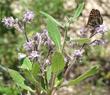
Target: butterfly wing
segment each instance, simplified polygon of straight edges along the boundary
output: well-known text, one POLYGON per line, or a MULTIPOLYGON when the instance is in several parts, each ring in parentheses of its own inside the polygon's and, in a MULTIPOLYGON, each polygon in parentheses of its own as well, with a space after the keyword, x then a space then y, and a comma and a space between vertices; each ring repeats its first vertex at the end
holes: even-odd
POLYGON ((87 26, 91 26, 95 28, 96 27, 97 27, 102 24, 103 24, 103 20, 99 10, 95 9, 92 9, 90 13, 89 18, 87 24, 87 26))

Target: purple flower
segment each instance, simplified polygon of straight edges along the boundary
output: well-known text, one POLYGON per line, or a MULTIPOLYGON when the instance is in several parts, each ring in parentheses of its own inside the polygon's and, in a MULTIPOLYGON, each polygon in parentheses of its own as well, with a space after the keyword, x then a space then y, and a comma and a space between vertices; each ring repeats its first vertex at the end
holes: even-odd
POLYGON ((22 22, 17 19, 19 18, 16 18, 15 21, 14 28, 18 31, 22 33, 24 29, 24 26, 22 22))
POLYGON ((10 28, 14 27, 14 25, 15 21, 13 17, 6 17, 4 18, 3 18, 2 22, 3 22, 5 26, 6 24, 6 27, 10 28))
POLYGON ((107 31, 107 26, 106 26, 102 24, 103 25, 101 25, 94 30, 98 33, 103 33, 107 31))
POLYGON ((105 41, 101 40, 96 40, 92 42, 91 43, 92 46, 99 45, 104 45, 105 43, 105 41))
POLYGON ((33 38, 35 41, 39 41, 40 39, 40 33, 36 33, 33 38))
POLYGON ((80 36, 83 37, 87 37, 87 28, 84 27, 80 29, 80 36))
POLYGON ((33 41, 28 41, 30 42, 26 42, 24 45, 24 49, 27 51, 28 51, 32 50, 33 46, 33 41))
POLYGON ((25 22, 29 22, 32 21, 35 15, 34 14, 32 11, 26 11, 23 17, 23 21, 25 22))
POLYGON ((38 52, 36 51, 32 51, 29 56, 30 59, 38 58, 40 56, 38 52))
POLYGON ((75 50, 73 54, 74 57, 81 57, 83 52, 79 50, 75 50))
POLYGON ((48 32, 45 28, 45 30, 43 30, 41 34, 41 38, 43 41, 47 41, 49 37, 48 36, 48 32))

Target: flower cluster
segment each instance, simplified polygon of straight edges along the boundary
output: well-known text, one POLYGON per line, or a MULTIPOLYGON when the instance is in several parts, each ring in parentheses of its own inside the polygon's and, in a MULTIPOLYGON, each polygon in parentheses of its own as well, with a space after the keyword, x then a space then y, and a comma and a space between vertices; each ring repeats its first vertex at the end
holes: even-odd
POLYGON ((101 26, 95 28, 95 30, 97 33, 101 33, 101 34, 107 31, 107 26, 103 25, 99 25, 101 26))
POLYGON ((48 52, 46 53, 50 52, 53 46, 52 41, 49 37, 48 35, 48 31, 46 30, 41 31, 43 32, 37 33, 29 40, 29 42, 24 43, 24 45, 23 46, 27 53, 29 58, 33 60, 36 59, 38 59, 39 58, 40 60, 39 56, 40 58, 43 53, 41 52, 44 52, 40 49, 45 48, 48 52))
MULTIPOLYGON (((98 33, 102 34, 106 32, 108 30, 106 25, 102 24, 103 25, 100 25, 96 27, 84 27, 80 29, 80 37, 87 37, 89 33, 94 36, 94 33, 96 35, 98 33)), ((90 35, 89 37, 91 37, 90 35)))
POLYGON ((77 58, 82 56, 83 52, 80 50, 75 50, 73 54, 74 57, 78 57, 77 58))
POLYGON ((26 22, 31 22, 33 19, 35 15, 34 14, 32 11, 26 11, 23 17, 23 21, 26 22))
POLYGON ((13 27, 15 23, 15 19, 12 17, 8 17, 6 18, 7 17, 3 18, 2 22, 3 22, 6 27, 11 28, 13 27))
POLYGON ((74 51, 73 55, 74 57, 78 57, 78 58, 82 56, 83 52, 81 51, 85 48, 84 47, 89 45, 93 46, 100 45, 104 45, 106 42, 103 35, 104 35, 104 34, 108 29, 106 28, 108 27, 103 24, 96 27, 92 27, 92 26, 87 27, 87 26, 80 29, 80 35, 79 33, 80 38, 88 38, 89 39, 92 41, 91 42, 85 43, 81 46, 81 49, 77 50, 74 51), (91 39, 91 38, 96 37, 94 36, 99 34, 101 34, 101 35, 100 39, 94 38, 94 40, 92 40, 91 39))
POLYGON ((100 45, 104 45, 105 43, 105 41, 103 40, 95 40, 89 44, 93 45, 92 46, 100 45))
POLYGON ((10 28, 14 28, 13 27, 19 31, 21 32, 23 28, 23 23, 27 23, 31 22, 34 18, 34 13, 31 11, 26 11, 24 15, 23 14, 23 19, 21 20, 16 19, 18 18, 14 19, 13 17, 4 17, 2 21, 6 27, 10 28))

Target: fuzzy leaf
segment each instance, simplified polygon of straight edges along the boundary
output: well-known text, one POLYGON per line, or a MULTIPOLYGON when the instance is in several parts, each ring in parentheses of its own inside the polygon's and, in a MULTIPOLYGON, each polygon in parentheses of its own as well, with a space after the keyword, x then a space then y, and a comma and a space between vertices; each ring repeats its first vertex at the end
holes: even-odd
POLYGON ((73 85, 74 85, 78 84, 85 79, 91 76, 92 76, 98 72, 99 68, 99 66, 95 66, 91 68, 91 69, 87 71, 83 74, 77 78, 73 80, 70 80, 67 85, 70 85, 68 86, 73 85))
POLYGON ((37 64, 33 64, 32 69, 32 73, 35 78, 37 77, 39 72, 40 72, 40 66, 37 62, 37 64))
POLYGON ((24 84, 24 80, 26 80, 19 74, 20 73, 16 71, 11 69, 8 69, 9 73, 13 80, 17 85, 23 89, 33 92, 35 91, 33 90, 28 86, 24 84))
POLYGON ((60 22, 59 22, 51 16, 48 14, 42 11, 39 12, 42 14, 52 21, 56 23, 56 25, 60 26, 61 28, 62 26, 60 22))
POLYGON ((32 65, 31 61, 27 58, 26 57, 23 61, 23 63, 20 67, 20 68, 28 70, 31 70, 32 69, 32 65))
POLYGON ((51 62, 52 60, 52 72, 57 73, 57 74, 61 72, 64 68, 65 64, 64 62, 64 58, 62 54, 58 52, 55 52, 53 56, 51 62))
POLYGON ((73 41, 78 42, 80 44, 89 43, 91 40, 88 38, 76 38, 78 39, 73 39, 73 41))
POLYGON ((48 84, 51 78, 51 75, 52 71, 51 66, 48 66, 46 69, 47 73, 46 76, 47 74, 47 78, 48 84))
POLYGON ((50 19, 48 17, 47 22, 47 27, 49 35, 53 41, 56 45, 59 50, 61 50, 61 35, 59 30, 56 24, 54 23, 56 22, 54 22, 50 19))
POLYGON ((72 19, 74 21, 79 17, 84 7, 84 2, 83 2, 81 3, 80 3, 75 11, 73 16, 72 19))

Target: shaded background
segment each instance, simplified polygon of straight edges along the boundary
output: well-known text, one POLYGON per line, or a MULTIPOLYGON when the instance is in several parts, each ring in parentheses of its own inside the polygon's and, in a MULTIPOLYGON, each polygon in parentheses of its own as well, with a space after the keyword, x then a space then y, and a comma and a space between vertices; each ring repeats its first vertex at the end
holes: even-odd
MULTIPOLYGON (((61 21, 67 20, 66 17, 68 17, 72 16, 75 9, 79 3, 79 0, 0 0, 0 64, 6 67, 16 69, 19 64, 18 57, 19 48, 21 48, 23 43, 24 43, 23 35, 19 32, 14 30, 15 29, 9 29, 5 28, 1 22, 2 18, 6 16, 13 16, 18 18, 22 18, 22 15, 25 10, 29 9, 33 11, 36 15, 35 19, 34 20, 30 26, 30 23, 27 27, 27 31, 29 35, 29 36, 36 32, 40 31, 40 30, 45 28, 45 22, 44 18, 40 13, 39 15, 39 11, 43 11, 49 14, 58 20, 61 21)), ((110 47, 109 43, 110 39, 110 32, 107 32, 105 36, 108 42, 107 46, 101 47, 103 46, 94 49, 94 48, 87 49, 87 53, 83 58, 82 63, 76 64, 74 66, 70 74, 70 78, 74 78, 78 76, 84 72, 93 65, 96 64, 100 65, 100 70, 98 74, 86 80, 80 84, 74 87, 64 88, 60 89, 58 93, 60 94, 58 95, 110 95, 110 47)), ((100 10, 101 13, 103 17, 104 22, 105 26, 106 24, 109 30, 110 26, 110 10, 109 12, 110 6, 110 0, 84 0, 85 4, 84 10, 79 18, 75 23, 71 24, 68 33, 69 37, 73 37, 77 35, 78 33, 80 28, 84 26, 86 24, 89 13, 93 8, 100 10)), ((0 69, 0 86, 6 86, 13 85, 11 84, 9 75, 5 72, 0 69)), ((2 93, 2 89, 0 87, 0 93, 2 93)))

